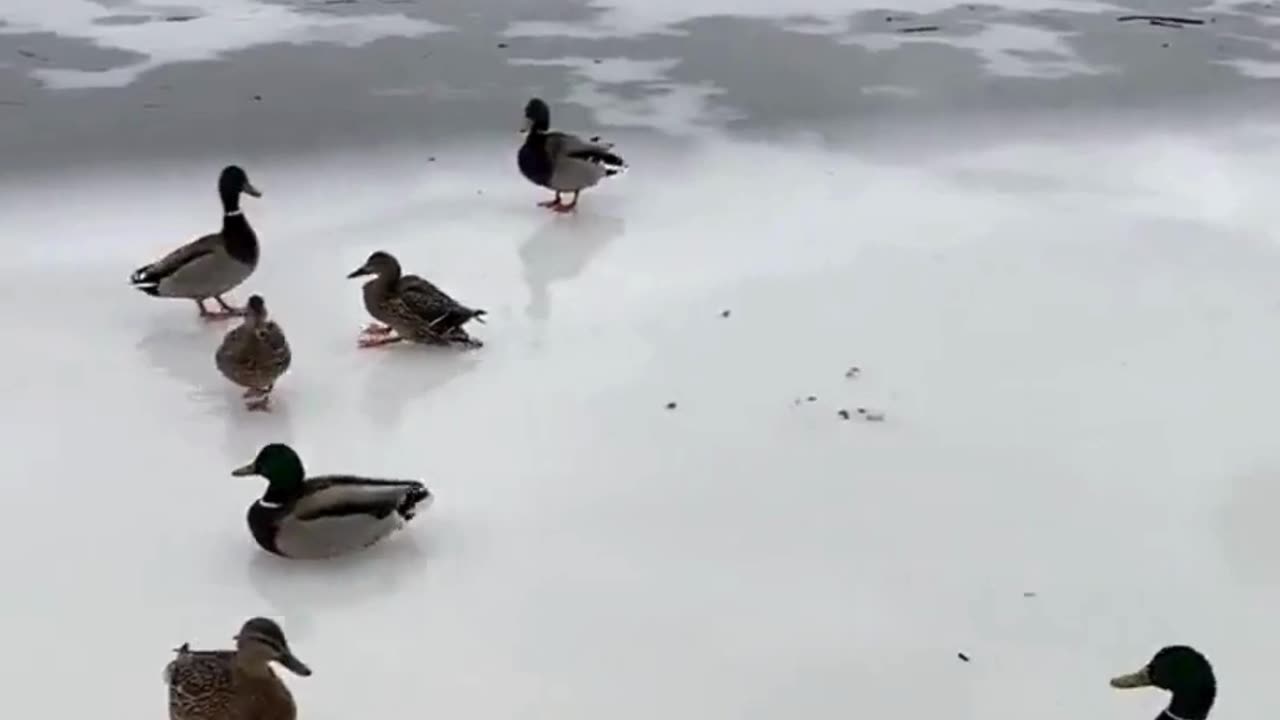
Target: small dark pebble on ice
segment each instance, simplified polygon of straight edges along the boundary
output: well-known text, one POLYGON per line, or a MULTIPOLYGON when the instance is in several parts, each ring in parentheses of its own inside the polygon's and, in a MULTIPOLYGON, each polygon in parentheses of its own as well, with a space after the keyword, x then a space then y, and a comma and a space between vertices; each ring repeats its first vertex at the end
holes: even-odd
POLYGON ((721 312, 721 317, 726 318, 730 317, 731 313, 731 311, 727 309, 721 312))
POLYGON ((602 64, 602 60, 600 59, 594 59, 593 62, 595 64, 602 64))
POLYGON ((436 160, 437 159, 433 156, 429 156, 428 158, 428 162, 435 162, 436 160))
POLYGON ((1036 597, 1038 593, 1031 591, 1027 591, 1023 593, 1023 597, 1029 598, 1036 597))
POLYGON ((258 94, 254 94, 256 95, 253 95, 253 100, 257 101, 261 101, 262 100, 262 96, 258 94))
POLYGON ((504 49, 508 47, 508 44, 504 42, 501 42, 496 45, 500 49, 504 49))
POLYGON ((970 662, 970 658, 964 652, 960 652, 956 654, 958 658, 965 662, 970 662))
POLYGON ((809 402, 814 402, 817 400, 817 396, 814 395, 810 395, 806 397, 806 401, 809 402))
POLYGON ((842 409, 837 412, 838 416, 844 420, 848 420, 851 419, 851 414, 847 409, 842 409))
POLYGON ((164 18, 165 22, 177 23, 190 21, 191 20, 197 19, 198 15, 172 15, 164 18))
POLYGON ((860 368, 857 366, 852 366, 846 371, 845 376, 847 378, 853 378, 857 377, 860 373, 860 368))
POLYGON ((673 401, 672 402, 668 402, 665 406, 667 410, 673 410, 677 408, 677 403, 673 401))

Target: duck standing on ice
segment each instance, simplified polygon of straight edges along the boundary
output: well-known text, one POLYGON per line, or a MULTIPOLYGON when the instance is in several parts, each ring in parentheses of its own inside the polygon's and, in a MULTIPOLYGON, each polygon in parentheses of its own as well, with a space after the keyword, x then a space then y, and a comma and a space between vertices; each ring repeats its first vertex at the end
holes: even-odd
POLYGON ((518 166, 523 176, 535 184, 555 192, 555 198, 538 204, 558 212, 571 212, 576 208, 580 192, 599 183, 603 178, 614 176, 627 167, 622 157, 611 151, 612 145, 589 142, 573 134, 550 130, 550 113, 548 105, 540 98, 532 98, 526 105, 524 130, 528 135, 517 153, 518 166), (561 199, 561 193, 572 193, 572 200, 566 205, 561 199))
POLYGON ((367 326, 357 342, 362 349, 405 341, 430 344, 456 344, 477 349, 484 344, 469 335, 463 326, 472 321, 484 323, 485 310, 463 305, 429 281, 417 275, 404 273, 398 260, 387 251, 374 251, 363 265, 346 276, 350 279, 373 275, 373 279, 365 283, 362 293, 366 310, 380 323, 367 326))
POLYGON ((259 244, 255 233, 239 206, 241 192, 260 198, 262 193, 251 184, 244 169, 231 165, 224 168, 219 176, 218 187, 224 213, 221 231, 203 236, 180 247, 156 261, 137 269, 131 277, 131 284, 142 292, 155 297, 183 298, 195 301, 201 317, 208 320, 224 319, 243 314, 243 310, 229 306, 221 296, 239 285, 253 273, 259 263, 259 244), (220 312, 209 312, 203 301, 212 298, 223 308, 220 312))

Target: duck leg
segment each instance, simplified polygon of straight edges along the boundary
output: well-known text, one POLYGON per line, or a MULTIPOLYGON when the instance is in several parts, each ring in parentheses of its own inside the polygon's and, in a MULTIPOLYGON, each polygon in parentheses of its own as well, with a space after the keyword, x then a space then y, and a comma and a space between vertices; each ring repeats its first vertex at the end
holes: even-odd
POLYGON ((273 388, 273 385, 262 388, 249 388, 243 395, 246 401, 246 409, 253 411, 269 411, 270 394, 273 388))
POLYGON ((396 343, 401 341, 405 338, 389 332, 378 336, 363 334, 358 339, 358 347, 363 348, 369 348, 396 343))
POLYGON ((561 198, 561 193, 557 190, 553 200, 544 201, 537 203, 541 207, 550 208, 554 209, 562 206, 561 198))
POLYGON ((216 296, 213 298, 223 309, 220 311, 211 312, 204 306, 204 299, 195 300, 200 310, 200 317, 208 321, 224 320, 245 314, 243 310, 234 308, 226 304, 221 298, 216 296))
POLYGON ((562 213, 566 213, 573 212, 576 208, 578 201, 580 191, 574 191, 572 198, 569 204, 558 204, 552 207, 555 212, 562 213))
POLYGON ((362 334, 367 335, 372 335, 381 336, 386 335, 392 332, 392 328, 388 325, 377 323, 370 323, 362 330, 362 334))

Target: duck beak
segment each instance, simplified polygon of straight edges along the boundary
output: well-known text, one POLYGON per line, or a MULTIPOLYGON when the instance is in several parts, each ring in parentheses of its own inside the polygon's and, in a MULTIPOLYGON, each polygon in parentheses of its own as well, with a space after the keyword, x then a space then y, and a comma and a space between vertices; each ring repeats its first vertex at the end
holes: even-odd
POLYGON ((361 266, 347 275, 348 279, 356 278, 373 274, 366 264, 361 266))
POLYGON ((256 474, 255 468, 253 463, 248 463, 250 464, 234 469, 230 475, 239 477, 252 476, 256 474))
POLYGON ((1152 685, 1149 673, 1148 668, 1145 667, 1135 672, 1115 677, 1111 679, 1110 683, 1112 687, 1120 689, 1126 689, 1148 687, 1152 685))
POLYGON ((296 657, 286 648, 284 652, 279 655, 277 659, 281 664, 295 674, 304 677, 309 676, 313 673, 310 668, 296 657))
POLYGON ((532 120, 526 117, 523 121, 521 126, 518 132, 521 134, 528 133, 532 126, 532 120))
POLYGON ((246 180, 243 187, 244 192, 255 198, 262 198, 262 193, 253 184, 246 180))

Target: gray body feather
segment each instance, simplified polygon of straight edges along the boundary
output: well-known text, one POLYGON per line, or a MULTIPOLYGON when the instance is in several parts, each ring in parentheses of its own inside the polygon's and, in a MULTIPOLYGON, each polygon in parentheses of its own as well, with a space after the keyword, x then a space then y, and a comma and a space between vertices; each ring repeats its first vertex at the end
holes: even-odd
POLYGON ((546 149, 552 163, 552 172, 549 184, 552 190, 564 192, 573 192, 591 187, 599 183, 601 179, 615 172, 620 168, 587 158, 578 156, 590 153, 611 154, 611 145, 588 142, 573 134, 556 131, 546 132, 546 149))
POLYGON ((320 518, 309 521, 301 521, 292 516, 286 517, 280 524, 275 540, 276 546, 281 553, 291 558, 314 559, 333 557, 368 547, 384 539, 405 525, 398 513, 392 512, 381 518, 363 514, 320 518))
POLYGON ((198 300, 222 295, 240 284, 256 270, 257 261, 243 262, 232 257, 227 251, 220 232, 199 238, 175 250, 142 270, 143 274, 161 278, 155 284, 155 294, 165 297, 184 298, 198 300))
POLYGON ((333 557, 368 547, 381 541, 401 528, 414 517, 418 509, 429 505, 431 496, 419 481, 376 480, 346 476, 319 476, 307 479, 307 492, 291 505, 276 527, 274 542, 278 551, 287 557, 309 559, 333 557), (415 502, 408 502, 412 496, 419 496, 415 502), (333 514, 334 509, 342 509, 341 514, 333 514))

